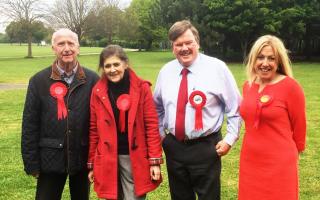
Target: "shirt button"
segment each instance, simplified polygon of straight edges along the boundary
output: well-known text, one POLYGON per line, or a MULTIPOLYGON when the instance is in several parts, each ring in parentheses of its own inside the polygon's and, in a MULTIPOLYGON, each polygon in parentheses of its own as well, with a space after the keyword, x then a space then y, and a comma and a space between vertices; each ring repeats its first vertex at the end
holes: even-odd
POLYGON ((71 133, 73 131, 69 130, 68 129, 68 133, 71 133))

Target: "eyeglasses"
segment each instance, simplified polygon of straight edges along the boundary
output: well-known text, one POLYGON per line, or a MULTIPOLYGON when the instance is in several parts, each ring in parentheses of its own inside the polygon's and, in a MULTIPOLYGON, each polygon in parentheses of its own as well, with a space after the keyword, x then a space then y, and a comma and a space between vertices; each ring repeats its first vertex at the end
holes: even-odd
POLYGON ((111 66, 118 67, 122 64, 120 62, 116 62, 114 63, 108 63, 103 66, 105 68, 111 68, 111 66))

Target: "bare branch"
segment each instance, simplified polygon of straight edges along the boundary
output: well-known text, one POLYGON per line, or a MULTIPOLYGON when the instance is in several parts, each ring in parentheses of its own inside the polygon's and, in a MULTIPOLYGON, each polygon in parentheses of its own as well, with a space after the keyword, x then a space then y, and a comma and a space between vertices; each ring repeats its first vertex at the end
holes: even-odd
POLYGON ((83 31, 85 25, 86 19, 90 12, 94 7, 94 0, 56 0, 54 4, 50 10, 46 19, 53 27, 54 28, 62 27, 66 27, 72 30, 78 34, 79 39, 80 41, 84 33, 84 29, 83 31))

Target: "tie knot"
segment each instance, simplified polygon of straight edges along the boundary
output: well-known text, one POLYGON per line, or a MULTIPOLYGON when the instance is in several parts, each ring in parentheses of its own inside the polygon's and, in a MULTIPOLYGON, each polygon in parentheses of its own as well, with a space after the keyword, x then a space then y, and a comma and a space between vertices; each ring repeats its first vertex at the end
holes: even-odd
POLYGON ((182 75, 185 76, 189 73, 189 70, 185 68, 183 68, 181 72, 182 75))

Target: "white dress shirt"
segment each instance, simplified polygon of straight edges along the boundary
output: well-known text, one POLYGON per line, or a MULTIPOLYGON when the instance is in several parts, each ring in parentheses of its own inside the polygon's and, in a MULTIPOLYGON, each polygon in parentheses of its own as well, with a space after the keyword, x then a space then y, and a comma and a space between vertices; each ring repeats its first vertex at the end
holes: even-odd
MULTIPOLYGON (((185 133, 188 139, 193 139, 205 136, 221 129, 225 115, 227 118, 227 127, 226 134, 224 141, 232 146, 239 137, 239 132, 241 125, 241 119, 238 111, 241 99, 240 94, 235 81, 230 71, 224 62, 215 58, 199 53, 196 59, 192 65, 188 67, 189 72, 187 77, 188 81, 188 97, 193 91, 198 90, 204 93, 207 99, 206 103, 202 109, 203 130, 195 130, 195 110, 189 101, 186 106, 185 127, 185 133)), ((180 82, 182 77, 181 72, 183 66, 175 59, 165 65, 160 71, 157 80, 154 93, 154 98, 159 118, 159 126, 161 137, 165 138, 165 130, 169 131, 170 133, 175 134, 175 127, 177 100, 180 82)))

